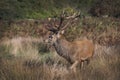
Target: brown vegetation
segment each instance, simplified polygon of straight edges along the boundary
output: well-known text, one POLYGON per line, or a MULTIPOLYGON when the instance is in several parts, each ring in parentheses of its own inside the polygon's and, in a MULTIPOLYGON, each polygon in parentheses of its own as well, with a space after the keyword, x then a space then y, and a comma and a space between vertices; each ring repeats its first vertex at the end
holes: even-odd
MULTIPOLYGON (((95 54, 92 59, 89 65, 80 70, 79 69, 74 73, 67 69, 71 65, 65 60, 54 53, 53 49, 51 52, 47 51, 46 46, 41 42, 42 38, 40 39, 35 39, 35 35, 37 37, 41 37, 43 32, 43 28, 41 28, 41 23, 36 26, 32 25, 31 26, 29 25, 33 23, 30 23, 28 19, 28 23, 25 28, 20 24, 14 22, 9 26, 5 21, 4 25, 2 21, 0 24, 0 32, 0 36, 2 39, 0 43, 0 79, 3 80, 119 80, 120 68, 119 70, 120 64, 120 36, 120 23, 120 19, 110 18, 97 18, 85 17, 84 19, 80 19, 78 23, 73 27, 74 26, 71 26, 67 29, 65 33, 65 37, 70 41, 77 39, 82 39, 80 38, 86 37, 93 40, 95 44, 95 54), (35 34, 37 30, 42 30, 37 32, 41 34, 35 34), (7 42, 5 38, 5 36, 7 38, 7 42), (28 36, 32 36, 32 38, 30 37, 28 36), (24 37, 19 37, 22 36, 24 37)), ((44 32, 46 34, 47 31, 44 32)), ((26 21, 25 24, 27 23, 26 21)))
MULTIPOLYGON (((71 72, 68 68, 69 64, 65 60, 61 58, 53 52, 47 53, 39 53, 39 56, 34 56, 34 58, 32 58, 35 53, 38 49, 36 44, 40 44, 38 43, 40 42, 33 40, 32 42, 32 38, 30 39, 21 38, 23 42, 25 43, 21 42, 21 47, 16 45, 11 49, 10 50, 6 47, 5 47, 6 45, 10 46, 14 45, 14 41, 11 45, 8 40, 6 44, 5 43, 0 45, 0 79, 3 80, 119 80, 120 76, 119 78, 120 70, 119 71, 120 63, 120 54, 119 56, 120 48, 119 50, 120 46, 119 45, 111 46, 111 47, 96 45, 96 47, 95 54, 90 63, 88 66, 86 66, 80 70, 79 69, 75 72, 71 72), (21 48, 23 51, 23 56, 19 56, 20 51, 18 49, 17 52, 16 57, 12 55, 11 56, 12 51, 10 51, 16 49, 16 47, 21 48), (28 57, 26 53, 26 52, 28 51, 30 55, 28 57), (32 47, 29 49, 24 49, 28 47, 32 47), (23 45, 27 42, 28 45, 23 45), (36 45, 36 48, 35 46, 36 45), (32 57, 29 57, 30 56, 32 57)), ((17 40, 17 41, 21 41, 19 37, 17 40)))

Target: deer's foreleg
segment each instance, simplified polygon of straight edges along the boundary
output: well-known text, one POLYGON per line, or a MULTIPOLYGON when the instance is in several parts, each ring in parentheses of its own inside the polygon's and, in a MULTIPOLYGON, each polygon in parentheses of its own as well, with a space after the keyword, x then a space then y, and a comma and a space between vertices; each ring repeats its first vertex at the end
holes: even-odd
POLYGON ((76 72, 77 66, 79 62, 80 61, 75 61, 70 68, 72 70, 75 72, 76 72))

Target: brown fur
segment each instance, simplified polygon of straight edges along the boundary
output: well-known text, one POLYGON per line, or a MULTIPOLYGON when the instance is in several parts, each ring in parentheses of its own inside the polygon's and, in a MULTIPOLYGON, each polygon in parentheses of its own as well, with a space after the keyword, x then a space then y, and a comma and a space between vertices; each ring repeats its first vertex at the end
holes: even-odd
MULTIPOLYGON (((62 56, 64 58, 70 63, 72 64, 71 69, 74 69, 75 70, 77 65, 79 64, 83 64, 81 63, 85 61, 89 61, 89 59, 93 56, 94 50, 94 45, 91 40, 85 39, 79 41, 75 41, 71 42, 67 41, 62 35, 61 37, 57 38, 55 42, 53 43, 53 47, 54 45, 56 52, 57 50, 58 55, 62 56)), ((56 35, 55 37, 57 37, 56 35)))
POLYGON ((80 15, 80 13, 75 13, 71 16, 65 16, 65 14, 63 10, 63 14, 60 15, 60 21, 58 25, 59 26, 53 25, 55 24, 51 25, 53 23, 49 24, 46 24, 44 25, 46 29, 52 32, 52 33, 53 34, 49 35, 49 39, 44 41, 51 43, 55 48, 55 49, 59 55, 66 59, 66 60, 72 64, 71 69, 74 69, 75 70, 78 64, 83 64, 81 63, 85 61, 89 62, 89 59, 93 56, 94 50, 94 43, 93 45, 92 41, 85 39, 80 41, 76 41, 70 42, 65 39, 63 35, 64 34, 64 30, 68 27, 70 23, 74 22, 80 15), (63 23, 65 19, 69 21, 64 25, 63 23))

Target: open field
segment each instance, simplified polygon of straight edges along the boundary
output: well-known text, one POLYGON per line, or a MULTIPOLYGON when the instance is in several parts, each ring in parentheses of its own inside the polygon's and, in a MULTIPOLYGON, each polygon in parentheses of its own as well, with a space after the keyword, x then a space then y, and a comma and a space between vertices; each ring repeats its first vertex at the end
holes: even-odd
POLYGON ((29 38, 15 38, 4 42, 0 45, 0 80, 119 80, 120 78, 120 68, 119 70, 120 64, 120 45, 111 46, 111 47, 96 45, 95 54, 91 61, 89 65, 87 65, 85 64, 83 68, 80 71, 79 67, 76 73, 69 70, 69 68, 70 64, 60 57, 53 51, 50 52, 43 49, 47 49, 45 48, 47 47, 42 45, 39 39, 29 38), (42 47, 40 46, 41 44, 42 46, 42 47))
POLYGON ((88 65, 85 64, 81 71, 78 67, 77 72, 73 72, 69 70, 69 68, 70 64, 65 60, 57 55, 54 49, 49 50, 47 45, 43 43, 43 37, 46 35, 47 31, 40 27, 42 26, 40 22, 34 23, 34 21, 31 22, 22 20, 20 21, 13 22, 10 24, 6 23, 6 25, 1 24, 0 28, 1 32, 0 36, 1 40, 0 45, 0 80, 119 80, 120 78, 120 29, 119 25, 120 27, 119 19, 107 18, 88 18, 82 19, 73 26, 75 27, 72 26, 66 30, 66 35, 65 33, 66 38, 70 41, 83 38, 86 37, 93 40, 95 45, 95 54, 91 60, 90 64, 88 65))
POLYGON ((0 80, 120 80, 120 0, 0 0, 0 80), (75 63, 71 68, 71 64, 68 62, 75 63), (49 43, 54 43, 53 46, 49 43), (83 41, 76 41, 78 40, 85 40, 83 41), (65 57, 69 62, 64 59, 65 57), (90 58, 90 64, 88 64, 90 58), (82 66, 82 62, 85 64, 82 66), (59 54, 58 56, 57 51, 59 54), (81 61, 81 64, 77 64, 80 63, 81 61))

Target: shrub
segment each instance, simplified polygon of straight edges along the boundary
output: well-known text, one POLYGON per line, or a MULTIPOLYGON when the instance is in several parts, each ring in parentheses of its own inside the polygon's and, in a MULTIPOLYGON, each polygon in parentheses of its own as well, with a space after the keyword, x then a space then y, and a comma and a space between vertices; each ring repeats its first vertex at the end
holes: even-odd
POLYGON ((94 16, 98 16, 107 15, 115 17, 120 17, 120 0, 98 0, 95 5, 92 6, 90 10, 90 13, 94 16))

